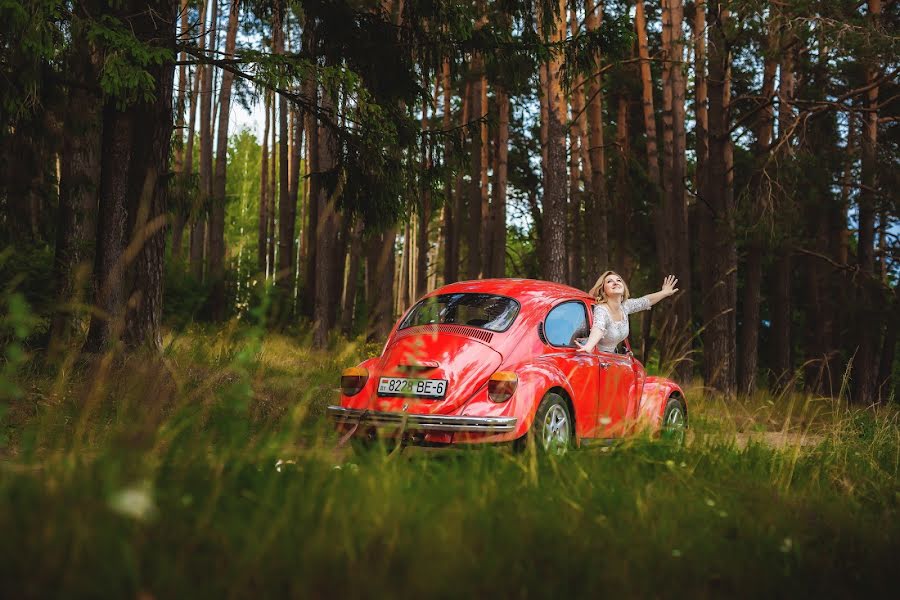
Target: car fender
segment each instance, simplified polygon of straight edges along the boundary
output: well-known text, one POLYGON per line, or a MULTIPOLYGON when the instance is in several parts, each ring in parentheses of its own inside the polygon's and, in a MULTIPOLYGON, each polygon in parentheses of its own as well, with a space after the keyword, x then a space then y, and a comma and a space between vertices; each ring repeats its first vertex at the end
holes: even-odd
POLYGON ((667 378, 655 376, 648 376, 645 381, 642 393, 640 409, 641 420, 647 423, 653 432, 658 430, 660 426, 667 401, 673 394, 677 394, 684 400, 685 396, 683 391, 678 384, 667 378))
MULTIPOLYGON (((502 436, 507 439, 516 439, 526 434, 531 426, 540 403, 548 391, 554 388, 561 388, 571 401, 573 397, 573 391, 566 375, 549 360, 538 359, 514 366, 501 366, 499 370, 515 372, 518 378, 518 385, 511 398, 504 403, 495 403, 488 399, 486 388, 480 390, 464 408, 461 414, 491 416, 514 416, 518 419, 515 432, 502 436)), ((573 415, 576 421, 579 415, 573 415)))

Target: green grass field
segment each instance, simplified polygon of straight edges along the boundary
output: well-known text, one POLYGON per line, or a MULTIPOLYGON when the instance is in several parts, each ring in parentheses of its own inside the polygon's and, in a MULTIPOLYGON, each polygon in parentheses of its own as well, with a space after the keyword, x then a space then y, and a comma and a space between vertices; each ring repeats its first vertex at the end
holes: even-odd
POLYGON ((340 369, 381 348, 343 342, 330 353, 317 353, 287 337, 236 327, 222 331, 193 330, 168 339, 162 360, 138 356, 86 365, 71 359, 51 368, 25 356, 2 373, 6 406, 0 476, 0 588, 11 598, 86 597, 144 598, 249 597, 629 597, 890 596, 897 591, 900 432, 896 408, 850 411, 839 400, 760 395, 737 403, 703 398, 695 387, 687 391, 693 426, 684 447, 639 437, 612 448, 578 451, 559 458, 497 450, 355 454, 343 447, 323 418, 323 407, 335 398, 340 369))

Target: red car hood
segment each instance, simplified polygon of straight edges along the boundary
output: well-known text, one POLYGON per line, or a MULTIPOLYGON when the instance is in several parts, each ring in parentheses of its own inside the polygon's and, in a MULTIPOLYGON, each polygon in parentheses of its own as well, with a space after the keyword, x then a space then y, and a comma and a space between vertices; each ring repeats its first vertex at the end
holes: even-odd
POLYGON ((379 377, 404 377, 447 380, 447 390, 443 398, 419 398, 380 396, 373 392, 369 405, 377 411, 403 411, 422 414, 448 414, 459 408, 482 386, 501 364, 502 356, 486 344, 470 337, 443 332, 417 334, 405 336, 389 345, 370 376, 374 377, 376 391, 379 377))

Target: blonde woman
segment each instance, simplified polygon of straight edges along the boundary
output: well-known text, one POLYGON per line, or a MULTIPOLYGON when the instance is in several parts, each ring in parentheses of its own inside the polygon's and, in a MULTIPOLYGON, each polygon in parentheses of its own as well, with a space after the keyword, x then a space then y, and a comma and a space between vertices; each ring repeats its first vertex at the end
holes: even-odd
POLYGON ((605 271, 588 293, 598 301, 593 312, 593 325, 589 336, 583 345, 575 342, 579 351, 592 352, 595 346, 604 352, 614 352, 616 348, 629 334, 629 323, 628 316, 633 313, 646 310, 661 300, 678 292, 676 285, 678 281, 673 275, 667 276, 660 290, 636 299, 629 298, 629 290, 622 277, 614 271, 605 271))

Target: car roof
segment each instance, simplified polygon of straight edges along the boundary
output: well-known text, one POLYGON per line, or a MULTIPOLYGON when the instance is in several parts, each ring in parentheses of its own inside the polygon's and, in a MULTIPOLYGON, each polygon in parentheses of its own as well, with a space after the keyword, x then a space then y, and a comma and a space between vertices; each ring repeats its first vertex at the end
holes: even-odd
POLYGON ((458 293, 487 293, 510 297, 518 301, 523 305, 550 304, 560 299, 567 298, 576 298, 590 300, 590 296, 586 292, 570 286, 553 282, 530 279, 506 278, 494 278, 456 282, 437 289, 427 295, 429 297, 443 294, 458 293))

